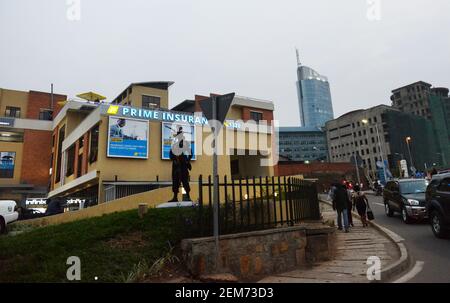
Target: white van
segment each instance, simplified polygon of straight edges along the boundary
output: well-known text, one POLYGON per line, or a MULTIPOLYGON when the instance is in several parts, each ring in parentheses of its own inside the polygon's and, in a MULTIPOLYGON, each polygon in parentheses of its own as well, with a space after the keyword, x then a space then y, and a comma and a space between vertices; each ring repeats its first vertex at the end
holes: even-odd
POLYGON ((17 220, 18 220, 19 215, 17 211, 17 205, 15 201, 11 200, 0 200, 0 234, 2 234, 6 233, 7 229, 7 224, 11 223, 17 220))

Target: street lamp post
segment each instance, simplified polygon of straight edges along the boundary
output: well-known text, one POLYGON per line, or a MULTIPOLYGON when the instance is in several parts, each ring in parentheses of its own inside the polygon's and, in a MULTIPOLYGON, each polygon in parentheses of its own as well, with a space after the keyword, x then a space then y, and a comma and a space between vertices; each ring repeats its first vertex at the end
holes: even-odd
POLYGON ((411 152, 410 146, 410 142, 412 139, 412 138, 408 136, 407 138, 406 136, 406 141, 409 155, 410 161, 411 168, 412 167, 414 167, 414 165, 411 152))
POLYGON ((359 169, 357 157, 356 144, 355 138, 352 130, 352 134, 353 142, 355 150, 353 155, 355 164, 356 171, 357 175, 358 184, 360 187, 361 183, 359 169))

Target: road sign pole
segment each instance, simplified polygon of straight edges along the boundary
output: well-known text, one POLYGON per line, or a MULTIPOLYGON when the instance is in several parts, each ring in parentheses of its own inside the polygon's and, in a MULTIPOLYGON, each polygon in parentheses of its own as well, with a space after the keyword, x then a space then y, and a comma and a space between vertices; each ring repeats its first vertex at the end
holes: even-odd
POLYGON ((217 121, 217 98, 214 96, 212 96, 212 118, 214 125, 212 129, 213 133, 213 203, 214 225, 214 235, 215 243, 216 261, 216 265, 218 269, 220 266, 220 259, 219 236, 219 213, 218 180, 218 169, 217 146, 217 134, 219 130, 215 128, 218 128, 217 121))

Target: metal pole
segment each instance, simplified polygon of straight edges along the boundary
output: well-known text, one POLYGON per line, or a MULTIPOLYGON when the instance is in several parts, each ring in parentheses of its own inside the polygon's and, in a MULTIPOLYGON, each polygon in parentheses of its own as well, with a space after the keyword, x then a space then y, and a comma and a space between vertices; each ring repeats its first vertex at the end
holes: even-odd
POLYGON ((386 169, 384 160, 383 153, 381 145, 381 141, 377 124, 375 124, 375 126, 377 134, 379 149, 380 155, 382 162, 383 169, 383 173, 385 181, 386 183, 387 181, 386 169))
POLYGON ((409 141, 408 138, 406 139, 408 151, 410 160, 410 163, 411 167, 414 167, 414 162, 413 164, 412 156, 409 143, 410 139, 409 141))
POLYGON ((52 111, 54 107, 54 102, 53 87, 53 83, 51 83, 51 107, 52 111))
POLYGON ((357 175, 358 185, 360 186, 361 183, 359 171, 359 167, 358 166, 356 152, 357 154, 356 147, 356 143, 355 138, 353 133, 353 129, 352 131, 352 136, 355 150, 353 156, 354 158, 356 171, 357 175))
POLYGON ((217 110, 216 97, 212 95, 212 117, 214 125, 212 129, 213 133, 213 203, 214 225, 214 237, 215 241, 216 261, 216 266, 219 267, 220 262, 219 239, 219 221, 218 214, 219 210, 218 193, 218 183, 217 176, 218 172, 217 145, 217 132, 216 127, 218 126, 216 121, 217 119, 217 110))

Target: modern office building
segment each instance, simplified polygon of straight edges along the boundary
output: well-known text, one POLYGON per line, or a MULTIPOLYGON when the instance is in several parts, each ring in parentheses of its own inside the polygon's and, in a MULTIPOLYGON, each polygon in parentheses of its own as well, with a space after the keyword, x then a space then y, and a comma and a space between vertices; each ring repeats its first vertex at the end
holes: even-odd
POLYGON ((328 156, 325 132, 318 128, 310 127, 278 127, 279 143, 279 149, 280 161, 291 161, 308 163, 327 160, 328 156))
POLYGON ((301 64, 297 50, 297 84, 296 82, 299 104, 301 126, 306 127, 311 127, 320 128, 324 126, 326 122, 334 118, 331 95, 328 79, 311 68, 301 64))
POLYGON ((326 123, 327 142, 329 150, 329 157, 331 162, 350 162, 356 156, 361 158, 366 177, 372 179, 377 177, 381 179, 377 174, 378 168, 382 166, 382 159, 388 164, 389 172, 394 176, 400 176, 399 160, 406 160, 409 168, 413 167, 418 170, 423 171, 433 166, 436 162, 436 143, 431 122, 426 118, 406 113, 386 105, 380 105, 364 110, 358 110, 347 113, 338 118, 326 123))
MULTIPOLYGON (((162 186, 171 185, 171 162, 169 158, 170 146, 179 127, 183 128, 193 156, 191 174, 191 180, 195 182, 200 175, 207 176, 212 173, 212 155, 201 151, 203 146, 210 140, 211 130, 200 110, 200 102, 209 102, 206 96, 195 96, 195 100, 187 100, 169 110, 169 88, 174 82, 146 82, 130 84, 112 103, 102 103, 68 101, 53 121, 52 171, 49 197, 55 197, 87 199, 94 203, 101 203, 162 186)), ((225 126, 221 133, 224 137, 222 146, 219 140, 219 176, 227 175, 235 178, 249 176, 273 176, 273 165, 261 166, 261 160, 266 160, 270 163, 272 156, 272 126, 257 122, 261 120, 273 121, 273 102, 249 98, 235 96, 227 116, 225 126), (247 127, 247 121, 257 119, 256 128, 247 127)))
POLYGON ((22 91, 0 88, 0 199, 12 199, 24 203, 25 199, 31 197, 42 198, 47 196, 51 169, 52 121, 61 108, 60 101, 66 100, 66 96, 62 95, 36 91, 22 91))

